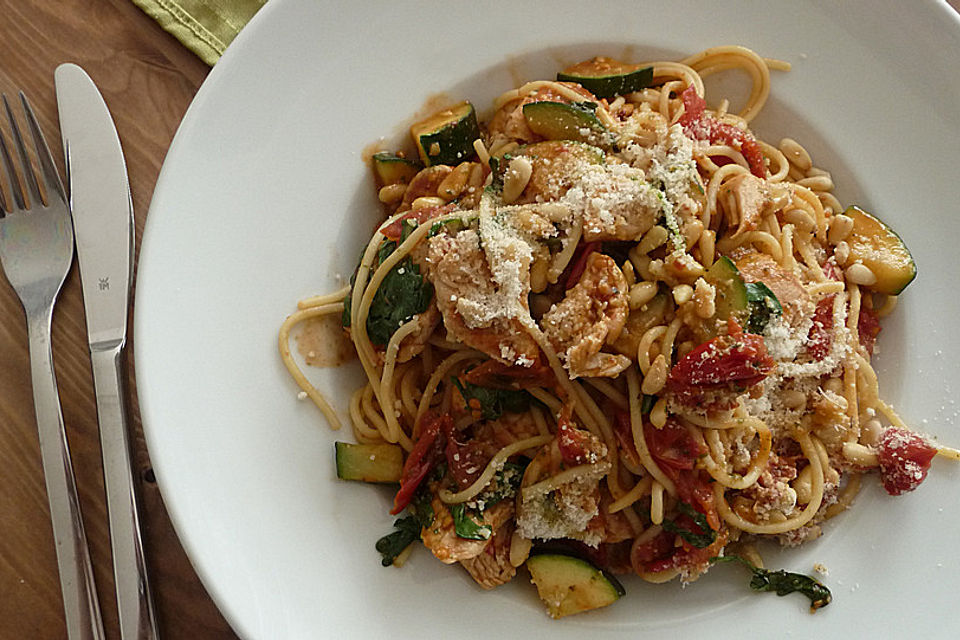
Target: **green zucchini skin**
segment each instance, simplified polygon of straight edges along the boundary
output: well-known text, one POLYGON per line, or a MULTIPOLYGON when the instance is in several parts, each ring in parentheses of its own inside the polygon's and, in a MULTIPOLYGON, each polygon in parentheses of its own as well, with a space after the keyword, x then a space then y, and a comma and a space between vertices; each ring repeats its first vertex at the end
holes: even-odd
POLYGON ((532 581, 536 586, 542 601, 546 604, 549 615, 555 619, 607 606, 613 603, 626 593, 623 586, 615 577, 582 558, 560 553, 541 553, 528 558, 526 565, 531 574, 532 581))
POLYGON ((398 445, 382 443, 372 444, 356 444, 336 441, 335 446, 337 477, 344 480, 369 482, 370 483, 396 483, 400 481, 403 464, 403 449, 398 445))
POLYGON ((471 102, 465 101, 437 113, 411 126, 411 135, 416 145, 421 159, 425 166, 441 165, 456 165, 468 160, 475 155, 474 141, 480 138, 480 130, 475 110, 471 102))
POLYGON ((522 109, 529 128, 538 135, 548 140, 568 140, 601 146, 609 146, 609 134, 592 110, 581 104, 571 104, 548 101, 539 101, 525 104, 522 109))
POLYGON ((616 73, 605 75, 591 75, 580 72, 561 72, 557 74, 557 80, 576 83, 599 98, 609 98, 642 90, 652 84, 653 76, 653 67, 649 66, 622 73, 616 73))
POLYGON ((396 184, 408 184, 418 172, 422 169, 422 165, 418 163, 387 152, 378 152, 372 156, 372 164, 379 186, 384 186, 396 184))
POLYGON ((917 276, 917 267, 911 253, 901 238, 893 229, 871 214, 855 206, 849 206, 843 214, 854 220, 852 231, 846 240, 850 249, 848 263, 860 262, 871 269, 877 279, 876 283, 866 287, 878 293, 890 295, 899 295, 917 276))
POLYGON ((739 318, 746 312, 748 305, 748 298, 745 284, 735 264, 727 256, 721 256, 706 273, 705 280, 716 287, 716 310, 715 317, 719 320, 726 320, 731 317, 739 318))

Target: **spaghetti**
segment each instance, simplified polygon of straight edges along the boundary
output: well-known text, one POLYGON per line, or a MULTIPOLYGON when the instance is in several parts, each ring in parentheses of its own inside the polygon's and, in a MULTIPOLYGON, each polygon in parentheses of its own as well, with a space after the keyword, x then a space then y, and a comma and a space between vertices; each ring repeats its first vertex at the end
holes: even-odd
POLYGON ((368 381, 350 400, 350 418, 358 443, 397 445, 404 452, 394 513, 415 505, 422 542, 445 563, 459 562, 486 589, 503 583, 546 541, 609 571, 634 573, 651 582, 697 579, 725 549, 758 559, 752 542, 770 537, 790 546, 819 537, 824 521, 851 506, 864 474, 876 470, 890 494, 912 490, 922 481, 935 454, 957 459, 959 454, 912 433, 880 395, 870 360, 880 323, 916 272, 907 249, 889 229, 861 208, 841 209, 830 174, 814 165, 806 148, 788 137, 774 145, 758 140, 749 127, 770 93, 770 70, 787 71, 790 66, 737 46, 712 48, 682 60, 629 65, 598 57, 565 70, 564 81, 538 80, 501 94, 488 121, 471 129, 461 104, 413 127, 424 168, 401 154, 378 154, 380 195, 388 214, 368 242, 349 288, 303 301, 280 330, 280 354, 296 381, 337 429, 339 418, 299 369, 288 345, 291 328, 311 316, 341 313, 368 381), (702 78, 733 69, 746 72, 753 84, 743 109, 733 114, 726 99, 708 109, 702 78), (444 164, 433 159, 459 143, 458 162, 444 164), (627 86, 648 67, 642 86, 627 86))

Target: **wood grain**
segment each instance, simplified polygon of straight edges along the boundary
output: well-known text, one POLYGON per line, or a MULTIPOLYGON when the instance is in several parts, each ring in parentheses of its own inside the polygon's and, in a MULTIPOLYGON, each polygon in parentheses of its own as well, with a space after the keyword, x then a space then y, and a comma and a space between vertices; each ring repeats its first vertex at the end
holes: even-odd
MULTIPOLYGON (((151 196, 166 150, 189 103, 210 69, 127 0, 0 0, 0 90, 9 95, 23 89, 31 101, 56 157, 61 156, 53 82, 54 69, 62 62, 75 62, 83 66, 98 85, 113 114, 126 155, 134 204, 138 247, 151 196)), ((24 320, 18 299, 5 280, 0 277, 0 640, 66 638, 53 541, 36 434, 24 320)), ((119 638, 94 399, 78 273, 74 263, 54 315, 53 347, 63 409, 108 639, 119 638)), ((131 398, 136 436, 135 455, 144 502, 145 546, 155 593, 162 635, 166 638, 237 638, 202 587, 178 541, 154 481, 141 432, 135 396, 131 398)), ((132 362, 128 362, 129 389, 135 389, 132 362)))

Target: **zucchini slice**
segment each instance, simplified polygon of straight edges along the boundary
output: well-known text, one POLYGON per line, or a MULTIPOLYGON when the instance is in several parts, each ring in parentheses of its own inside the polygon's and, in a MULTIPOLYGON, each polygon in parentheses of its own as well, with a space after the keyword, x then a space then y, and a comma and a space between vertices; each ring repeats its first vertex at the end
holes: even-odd
POLYGON ((577 103, 571 104, 549 101, 530 102, 523 106, 523 112, 530 130, 548 140, 571 140, 606 147, 609 143, 609 133, 595 115, 596 104, 590 103, 577 103))
POLYGON ((469 102, 465 101, 440 111, 423 120, 412 125, 410 131, 422 161, 427 166, 442 164, 455 165, 467 160, 475 154, 473 142, 481 136, 474 106, 469 102))
POLYGON ((372 164, 379 187, 396 184, 408 184, 422 168, 421 164, 387 152, 378 152, 372 156, 372 164))
POLYGON ((570 555, 551 553, 532 556, 525 562, 541 599, 547 606, 548 614, 554 619, 607 606, 619 599, 626 591, 616 578, 587 561, 570 555))
POLYGON ((846 240, 850 249, 848 263, 860 262, 871 269, 877 278, 877 282, 868 288, 878 293, 890 295, 898 295, 916 278, 917 268, 910 252, 900 237, 888 226, 872 215, 855 206, 851 206, 843 213, 854 220, 852 232, 846 240))
POLYGON ((557 81, 576 82, 599 98, 608 98, 633 92, 638 91, 651 85, 653 78, 653 67, 627 64, 605 57, 597 57, 571 66, 557 74, 557 81))
POLYGON ((705 274, 705 280, 716 288, 716 309, 715 318, 724 321, 731 317, 741 317, 747 310, 749 301, 745 284, 735 264, 727 256, 721 256, 705 274))
POLYGON ((337 477, 344 480, 359 481, 374 483, 396 483, 400 481, 403 464, 403 451, 399 445, 382 443, 370 444, 357 444, 342 442, 335 442, 337 477))

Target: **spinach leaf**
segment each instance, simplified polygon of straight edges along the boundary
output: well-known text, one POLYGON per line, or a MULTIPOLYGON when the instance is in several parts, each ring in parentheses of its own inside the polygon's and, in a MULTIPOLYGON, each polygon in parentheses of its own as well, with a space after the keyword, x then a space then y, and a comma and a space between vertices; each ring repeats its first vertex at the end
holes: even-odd
POLYGON ((530 405, 530 396, 523 390, 498 389, 483 387, 467 382, 462 382, 456 378, 452 378, 453 384, 457 387, 469 407, 474 408, 479 408, 485 420, 495 420, 501 417, 504 412, 519 413, 527 411, 530 405), (473 405, 470 400, 476 400, 479 407, 473 405))
MULTIPOLYGON (((419 267, 408 257, 400 261, 384 278, 373 298, 367 319, 367 331, 372 343, 378 346, 386 345, 395 331, 402 325, 427 309, 433 296, 433 286, 420 273, 419 267)), ((379 249, 379 263, 383 262, 396 248, 397 244, 386 240, 379 249)), ((404 225, 402 235, 408 234, 409 225, 404 225)))
MULTIPOLYGON (((433 286, 421 276, 418 268, 409 257, 398 263, 385 277, 374 297, 368 314, 367 323, 368 336, 375 345, 385 346, 398 327, 410 320, 413 316, 426 310, 433 296, 433 286)), ((359 265, 350 278, 350 288, 344 300, 344 309, 340 322, 345 329, 351 326, 351 313, 353 289, 359 265)), ((399 243, 385 239, 378 249, 377 264, 382 264, 396 249, 399 243)), ((401 244, 417 226, 413 221, 405 220, 401 227, 401 244)), ((362 262, 363 252, 358 262, 362 262)))
POLYGON ((450 506, 450 510, 453 520, 456 534, 462 538, 474 540, 488 540, 492 534, 491 528, 487 525, 481 525, 471 518, 467 512, 465 504, 461 503, 450 506))
POLYGON ((477 220, 476 216, 467 216, 469 217, 454 218, 434 223, 431 227, 427 237, 433 237, 444 231, 455 233, 468 228, 471 224, 477 220))
POLYGON ((710 562, 739 562, 749 569, 753 573, 749 585, 751 589, 758 592, 775 592, 779 597, 796 592, 803 593, 811 602, 811 612, 828 605, 832 600, 832 594, 827 587, 815 579, 807 575, 779 570, 769 570, 756 567, 750 562, 739 556, 712 557, 710 562))
POLYGON ((430 525, 434 518, 434 511, 431 504, 431 497, 429 492, 423 485, 416 493, 411 503, 414 513, 415 518, 421 527, 426 527, 430 525))
POLYGON ((689 544, 699 549, 706 548, 716 540, 717 534, 710 526, 704 514, 701 513, 685 502, 680 502, 677 507, 681 512, 691 518, 700 530, 700 531, 709 533, 698 533, 682 528, 673 521, 665 520, 662 524, 663 529, 678 535, 689 544))
POLYGON ((379 539, 376 543, 375 547, 382 557, 382 566, 390 566, 396 558, 407 546, 420 538, 421 527, 416 517, 412 515, 397 520, 394 524, 395 531, 379 539))
POLYGON ((658 396, 654 395, 643 394, 641 406, 641 413, 645 415, 650 413, 658 400, 658 396))
POLYGON ((756 334, 761 334, 773 315, 782 315, 782 306, 774 293, 763 282, 745 283, 749 313, 749 317, 747 321, 747 331, 756 334))
POLYGON ((503 500, 514 497, 522 479, 527 464, 511 462, 505 462, 500 470, 498 470, 488 488, 478 496, 477 501, 483 503, 483 510, 503 500))

